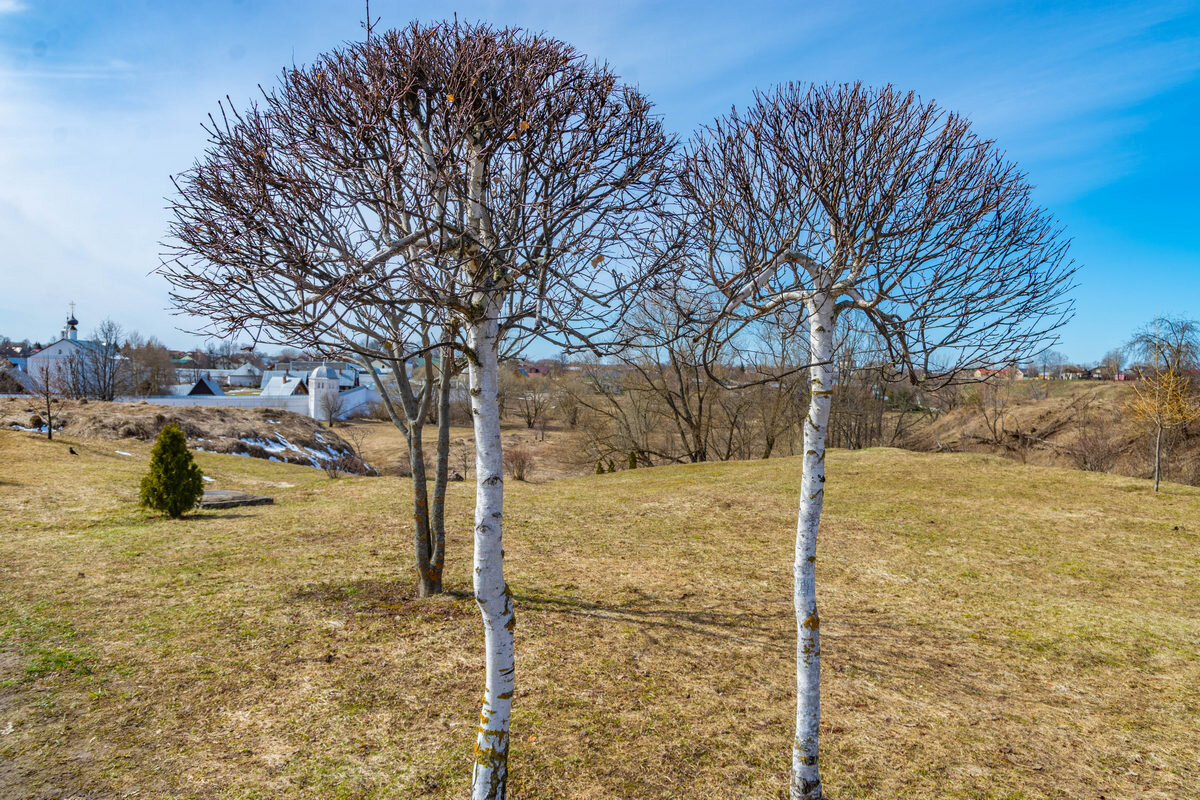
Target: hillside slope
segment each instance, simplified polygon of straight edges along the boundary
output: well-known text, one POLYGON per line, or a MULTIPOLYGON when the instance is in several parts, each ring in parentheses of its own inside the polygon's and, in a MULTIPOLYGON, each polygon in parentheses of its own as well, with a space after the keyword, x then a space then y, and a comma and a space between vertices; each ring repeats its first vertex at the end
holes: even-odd
MULTIPOLYGON (((983 387, 971 386, 963 388, 961 404, 947 412, 920 420, 909 419, 907 432, 898 443, 910 449, 932 452, 982 452, 1003 455, 1026 463, 1070 467, 1137 477, 1153 476, 1153 429, 1127 410, 1135 390, 1134 384, 1094 381, 1024 381, 983 387)), ((1200 486, 1200 421, 1167 432, 1164 437, 1164 477, 1174 481, 1200 486)))
MULTIPOLYGON (((27 433, 0 433, 0 797, 449 798, 467 794, 482 658, 478 616, 469 593, 471 485, 450 486, 447 595, 422 602, 412 596, 404 478, 329 478, 303 467, 204 453, 197 458, 217 487, 271 492, 278 504, 173 521, 151 518, 133 506, 149 445, 131 441, 128 457, 70 436, 50 444, 27 433)), ((1179 798, 1200 796, 1200 658, 1200 489, 1170 485, 1155 497, 1144 480, 1014 464, 995 457, 870 450, 832 453, 819 566, 824 669, 824 773, 830 798, 1179 798)), ((517 610, 518 669, 511 760, 514 798, 779 798, 786 782, 793 710, 791 556, 799 461, 779 460, 646 469, 539 484, 507 484, 506 553, 517 610)))
MULTIPOLYGON (((310 417, 280 409, 262 408, 246 409, 198 406, 194 407, 157 405, 144 402, 98 402, 55 400, 53 421, 56 434, 91 440, 154 440, 165 425, 178 424, 188 438, 189 447, 210 452, 242 455, 315 467, 353 455, 352 447, 340 436, 310 417)), ((0 398, 0 430, 45 431, 44 406, 34 398, 0 398)))

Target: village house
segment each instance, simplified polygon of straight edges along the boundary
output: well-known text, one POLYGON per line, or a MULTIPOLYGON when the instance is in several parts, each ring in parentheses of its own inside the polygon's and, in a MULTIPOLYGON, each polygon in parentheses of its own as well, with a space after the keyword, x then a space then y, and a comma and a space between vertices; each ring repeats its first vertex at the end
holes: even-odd
POLYGON ((304 378, 291 377, 284 375, 275 375, 264 384, 260 393, 260 397, 286 397, 302 395, 308 395, 309 391, 304 378))
POLYGON ((1014 380, 1023 380, 1026 374, 1016 366, 996 369, 981 367, 974 370, 973 375, 976 379, 984 380, 990 378, 997 378, 1001 379, 1010 378, 1014 380))
POLYGON ((262 378, 264 371, 250 362, 246 362, 237 368, 230 371, 226 376, 226 381, 229 386, 242 387, 260 387, 262 384, 262 378))

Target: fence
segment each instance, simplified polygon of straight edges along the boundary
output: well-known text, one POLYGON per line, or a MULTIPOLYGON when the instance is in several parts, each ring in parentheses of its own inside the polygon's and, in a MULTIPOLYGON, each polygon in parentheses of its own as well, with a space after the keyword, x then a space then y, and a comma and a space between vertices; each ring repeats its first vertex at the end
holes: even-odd
MULTIPOLYGON (((128 396, 115 398, 121 402, 142 402, 158 405, 194 407, 198 406, 232 408, 263 408, 285 410, 311 417, 308 395, 282 397, 233 395, 219 396, 192 396, 152 396, 144 397, 128 396)), ((345 418, 366 410, 372 404, 380 400, 380 394, 372 388, 360 386, 338 394, 343 405, 337 417, 345 418)), ((316 416, 322 416, 319 408, 316 416)))

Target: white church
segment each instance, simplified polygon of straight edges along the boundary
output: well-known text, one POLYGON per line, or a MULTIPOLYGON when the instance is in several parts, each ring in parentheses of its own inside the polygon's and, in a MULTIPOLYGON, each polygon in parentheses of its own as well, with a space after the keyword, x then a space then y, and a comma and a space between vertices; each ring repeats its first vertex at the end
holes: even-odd
POLYGON ((90 350, 104 351, 109 347, 106 343, 80 339, 78 335, 78 321, 74 314, 75 304, 71 303, 71 311, 57 341, 30 355, 27 360, 26 373, 40 382, 47 376, 53 385, 60 385, 68 379, 72 367, 78 363, 78 357, 90 350))

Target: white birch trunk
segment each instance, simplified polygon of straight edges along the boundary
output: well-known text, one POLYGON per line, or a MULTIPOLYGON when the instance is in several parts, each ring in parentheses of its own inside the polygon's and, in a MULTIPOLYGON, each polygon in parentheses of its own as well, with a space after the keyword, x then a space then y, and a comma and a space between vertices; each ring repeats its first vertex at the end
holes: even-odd
POLYGON ((502 524, 503 488, 501 439, 498 400, 498 345, 499 323, 490 303, 484 320, 472 323, 468 331, 469 343, 479 361, 470 365, 470 389, 475 439, 477 487, 474 536, 474 593, 484 624, 486 659, 485 686, 474 754, 472 800, 503 800, 506 795, 510 713, 514 686, 514 658, 513 635, 515 620, 512 598, 503 575, 502 524))
POLYGON ((819 619, 816 601, 815 568, 818 527, 823 504, 825 476, 825 446, 831 401, 832 383, 833 303, 831 298, 818 294, 810 306, 809 336, 812 360, 819 363, 810 368, 810 402, 804 428, 804 451, 794 567, 794 606, 797 624, 797 704, 790 793, 791 800, 820 800, 822 794, 818 763, 818 741, 820 717, 820 652, 819 619))

